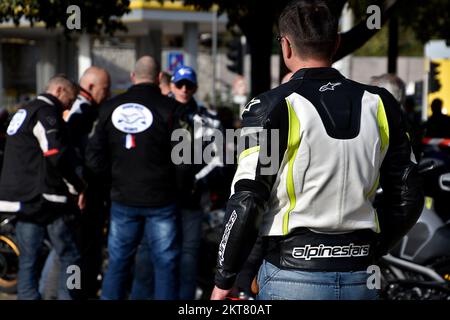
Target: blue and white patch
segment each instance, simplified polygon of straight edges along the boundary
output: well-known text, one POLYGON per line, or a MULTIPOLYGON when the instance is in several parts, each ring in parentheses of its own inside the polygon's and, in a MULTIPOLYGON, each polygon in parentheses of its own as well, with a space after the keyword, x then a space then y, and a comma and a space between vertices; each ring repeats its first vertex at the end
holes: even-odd
POLYGON ((134 134, 142 132, 148 129, 152 125, 153 121, 153 116, 149 109, 144 106, 140 104, 132 103, 127 103, 119 106, 115 109, 112 115, 112 122, 115 128, 122 132, 130 134, 134 134))
POLYGON ((16 134, 24 122, 26 118, 27 114, 27 111, 23 109, 19 109, 13 117, 7 129, 7 134, 11 136, 12 135, 16 134))

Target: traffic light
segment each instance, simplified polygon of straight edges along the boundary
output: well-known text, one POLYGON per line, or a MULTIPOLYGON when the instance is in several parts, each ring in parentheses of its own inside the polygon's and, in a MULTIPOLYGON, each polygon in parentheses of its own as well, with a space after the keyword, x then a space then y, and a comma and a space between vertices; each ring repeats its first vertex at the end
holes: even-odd
POLYGON ((228 50, 227 57, 231 62, 231 64, 227 65, 228 70, 229 70, 234 73, 236 73, 240 75, 243 75, 243 59, 244 57, 243 46, 241 42, 241 38, 239 37, 235 37, 227 44, 228 50))
POLYGON ((441 84, 439 80, 439 75, 440 73, 438 69, 440 66, 440 64, 432 61, 430 64, 429 81, 429 93, 439 92, 441 88, 441 84))

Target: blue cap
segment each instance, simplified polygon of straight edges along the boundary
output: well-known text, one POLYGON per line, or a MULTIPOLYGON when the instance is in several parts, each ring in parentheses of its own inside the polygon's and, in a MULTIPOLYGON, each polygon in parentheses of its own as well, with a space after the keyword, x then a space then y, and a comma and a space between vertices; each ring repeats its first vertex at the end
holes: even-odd
POLYGON ((180 66, 175 70, 171 80, 174 84, 182 80, 186 80, 191 82, 196 85, 197 85, 197 79, 196 74, 193 68, 186 66, 180 66))

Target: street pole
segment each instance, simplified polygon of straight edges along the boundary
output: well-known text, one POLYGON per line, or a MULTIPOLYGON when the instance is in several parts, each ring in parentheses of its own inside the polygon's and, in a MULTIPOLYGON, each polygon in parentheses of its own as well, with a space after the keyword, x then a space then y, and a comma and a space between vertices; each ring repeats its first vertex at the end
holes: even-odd
POLYGON ((2 49, 2 43, 0 40, 0 108, 5 106, 4 98, 3 95, 4 91, 3 84, 3 66, 2 49))
MULTIPOLYGON (((353 27, 354 23, 354 19, 352 10, 347 3, 344 7, 342 12, 340 24, 341 26, 340 31, 341 33, 345 32, 349 30, 353 27)), ((351 77, 352 73, 352 55, 348 55, 341 59, 334 64, 334 67, 340 71, 343 75, 347 77, 351 77)))
POLYGON ((84 33, 79 37, 78 42, 78 79, 81 77, 86 70, 87 69, 92 66, 92 46, 91 39, 89 35, 85 33, 84 33))
POLYGON ((217 9, 213 9, 212 26, 212 67, 213 65, 212 74, 212 83, 211 100, 211 104, 210 104, 212 108, 216 108, 216 85, 217 71, 217 67, 218 33, 218 24, 217 9))

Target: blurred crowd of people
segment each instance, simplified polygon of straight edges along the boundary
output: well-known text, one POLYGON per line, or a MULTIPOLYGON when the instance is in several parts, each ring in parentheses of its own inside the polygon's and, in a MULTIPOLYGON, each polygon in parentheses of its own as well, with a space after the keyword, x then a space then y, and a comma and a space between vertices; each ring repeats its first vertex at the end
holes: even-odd
MULTIPOLYGON (((123 94, 110 98, 110 77, 107 70, 93 66, 86 70, 77 85, 63 75, 57 75, 50 80, 45 93, 38 95, 36 99, 22 105, 11 119, 4 116, 3 167, 0 185, 0 211, 18 215, 16 231, 20 252, 18 282, 18 299, 96 299, 101 292, 100 299, 196 299, 196 275, 202 229, 203 203, 211 198, 218 205, 225 203, 233 172, 220 161, 175 165, 172 160, 172 132, 182 128, 194 152, 194 141, 199 140, 205 145, 204 137, 209 129, 224 130, 218 114, 197 103, 194 97, 198 84, 195 70, 187 66, 181 66, 171 75, 160 71, 159 63, 149 56, 144 56, 137 61, 130 77, 133 85, 123 94), (38 262, 46 238, 53 246, 42 270, 38 262), (71 273, 66 272, 70 266, 80 266, 80 285, 69 285, 71 273), (107 260, 103 249, 107 237, 107 260), (104 273, 101 283, 98 277, 104 273)), ((222 109, 219 113, 229 125, 230 113, 222 109)))
MULTIPOLYGON (((204 137, 212 130, 236 129, 236 116, 227 108, 218 108, 215 112, 199 104, 194 97, 198 84, 195 70, 187 66, 180 66, 171 74, 161 72, 157 61, 148 55, 138 59, 130 76, 132 85, 125 93, 110 98, 110 77, 107 70, 93 66, 86 70, 77 85, 63 75, 57 75, 49 81, 46 91, 20 107, 13 117, 1 113, 2 172, 0 182, 0 211, 19 215, 16 230, 20 253, 18 299, 176 299, 191 300, 196 298, 197 273, 205 207, 222 206, 226 203, 235 167, 219 161, 197 164, 174 164, 172 160, 172 132, 183 128, 191 144, 190 155, 197 152, 194 141, 199 138, 203 149, 207 147, 204 137), (67 286, 71 274, 66 271, 71 265, 81 266, 81 286, 67 286), (52 249, 42 270, 37 262, 46 237, 51 241, 52 249), (107 238, 108 255, 103 254, 107 238)), ((402 105, 416 157, 420 157, 422 137, 450 137, 450 118, 442 114, 442 101, 437 99, 432 104, 433 114, 426 124, 422 124, 412 98, 405 97, 405 85, 398 77, 389 74, 373 78, 372 84, 387 88, 402 105)), ((247 268, 237 282, 241 290, 251 293, 251 286, 256 270, 250 258, 247 268)), ((216 144, 214 148, 227 148, 216 144)), ((290 81, 288 74, 283 81, 290 81)), ((257 247, 254 251, 258 260, 257 247)))

